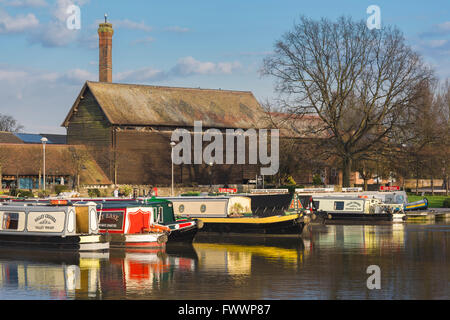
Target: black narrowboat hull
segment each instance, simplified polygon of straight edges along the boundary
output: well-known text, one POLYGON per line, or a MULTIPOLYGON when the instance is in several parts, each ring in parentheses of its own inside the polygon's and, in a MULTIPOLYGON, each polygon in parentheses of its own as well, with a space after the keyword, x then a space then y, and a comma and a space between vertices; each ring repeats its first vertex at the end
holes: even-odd
POLYGON ((175 230, 171 230, 170 234, 168 235, 168 239, 167 244, 178 243, 192 243, 199 229, 197 225, 197 224, 190 227, 175 230))
POLYGON ((262 218, 201 218, 204 224, 202 229, 200 229, 200 233, 208 232, 213 233, 236 234, 255 234, 266 235, 289 236, 300 236, 303 230, 305 223, 302 217, 298 217, 298 215, 291 216, 274 216, 262 218))
POLYGON ((104 235, 80 236, 52 236, 9 234, 0 234, 0 247, 14 248, 41 249, 59 251, 102 251, 109 250, 109 238, 104 235))

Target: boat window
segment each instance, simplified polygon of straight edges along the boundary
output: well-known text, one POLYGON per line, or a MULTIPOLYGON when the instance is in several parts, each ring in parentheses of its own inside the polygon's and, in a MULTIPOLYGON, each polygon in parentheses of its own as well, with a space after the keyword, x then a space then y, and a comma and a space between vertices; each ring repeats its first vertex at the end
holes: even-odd
POLYGON ((200 208, 200 210, 203 214, 206 210, 206 205, 204 204, 202 204, 200 208))
POLYGON ((162 207, 158 207, 158 214, 157 221, 158 223, 162 223, 163 221, 163 209, 162 207))
POLYGON ((320 201, 313 201, 313 205, 315 209, 319 209, 319 207, 320 201))
POLYGON ((185 208, 183 204, 182 203, 179 207, 178 211, 180 212, 178 213, 183 213, 185 208))
POLYGON ((18 225, 19 215, 18 213, 5 212, 3 215, 3 219, 2 228, 4 230, 16 230, 18 229, 18 225))
POLYGON ((334 205, 334 209, 337 210, 343 210, 344 208, 344 201, 335 201, 334 205))
POLYGON ((405 202, 404 200, 404 196, 402 195, 397 195, 396 198, 396 202, 397 204, 401 204, 405 202))

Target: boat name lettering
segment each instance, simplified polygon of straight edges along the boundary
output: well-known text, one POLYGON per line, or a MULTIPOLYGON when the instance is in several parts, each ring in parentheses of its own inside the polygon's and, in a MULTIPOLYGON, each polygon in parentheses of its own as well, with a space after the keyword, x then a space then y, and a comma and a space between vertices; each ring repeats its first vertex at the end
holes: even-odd
POLYGON ((42 219, 49 219, 54 223, 56 222, 56 218, 54 216, 47 214, 41 214, 41 215, 35 218, 35 222, 37 222, 41 221, 40 224, 47 224, 51 223, 47 221, 42 219))

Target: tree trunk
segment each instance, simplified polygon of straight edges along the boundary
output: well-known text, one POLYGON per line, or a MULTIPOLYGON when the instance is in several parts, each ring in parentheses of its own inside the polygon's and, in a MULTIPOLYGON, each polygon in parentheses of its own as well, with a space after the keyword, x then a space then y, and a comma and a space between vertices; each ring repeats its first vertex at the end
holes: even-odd
POLYGON ((352 163, 352 159, 347 157, 346 156, 343 160, 343 165, 342 169, 343 171, 343 176, 342 187, 350 187, 350 180, 352 163))
POLYGON ((434 196, 434 182, 433 175, 431 175, 431 188, 432 196, 434 196))
POLYGON ((449 187, 448 183, 449 185, 449 177, 447 174, 445 180, 446 192, 446 196, 448 196, 449 187))

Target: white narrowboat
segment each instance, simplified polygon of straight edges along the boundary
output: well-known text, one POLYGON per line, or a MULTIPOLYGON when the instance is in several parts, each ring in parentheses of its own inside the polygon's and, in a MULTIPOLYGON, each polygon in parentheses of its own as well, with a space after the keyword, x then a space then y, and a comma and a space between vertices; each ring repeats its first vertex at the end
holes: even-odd
POLYGON ((109 241, 107 236, 100 234, 98 220, 95 203, 88 203, 81 205, 68 205, 67 201, 59 200, 55 200, 48 203, 38 204, 34 204, 13 202, 0 204, 0 246, 7 247, 25 247, 30 249, 35 248, 54 250, 98 251, 109 250, 109 241))
POLYGON ((364 197, 351 197, 324 195, 319 196, 315 195, 312 196, 314 208, 317 214, 329 219, 375 219, 401 221, 405 218, 404 208, 403 204, 391 204, 383 203, 380 199, 364 197))

